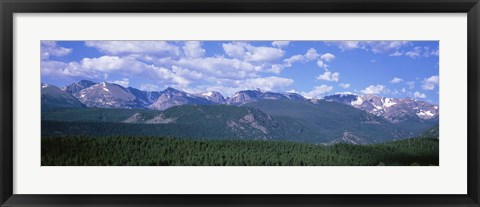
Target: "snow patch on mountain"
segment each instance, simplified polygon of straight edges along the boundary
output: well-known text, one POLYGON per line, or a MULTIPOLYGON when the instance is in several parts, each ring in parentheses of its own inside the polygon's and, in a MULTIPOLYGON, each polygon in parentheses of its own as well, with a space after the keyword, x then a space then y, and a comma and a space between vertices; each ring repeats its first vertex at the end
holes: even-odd
POLYGON ((360 105, 364 102, 363 101, 359 96, 356 100, 351 102, 351 105, 360 105))
POLYGON ((396 104, 398 104, 392 100, 394 99, 389 98, 385 98, 384 107, 390 107, 396 104))
POLYGON ((343 94, 336 94, 324 97, 324 100, 337 102, 352 106, 358 109, 360 109, 377 116, 381 116, 393 123, 397 123, 407 119, 412 116, 416 116, 421 119, 432 119, 439 116, 438 109, 439 107, 436 105, 410 98, 389 98, 372 95, 351 95, 347 96, 343 94))

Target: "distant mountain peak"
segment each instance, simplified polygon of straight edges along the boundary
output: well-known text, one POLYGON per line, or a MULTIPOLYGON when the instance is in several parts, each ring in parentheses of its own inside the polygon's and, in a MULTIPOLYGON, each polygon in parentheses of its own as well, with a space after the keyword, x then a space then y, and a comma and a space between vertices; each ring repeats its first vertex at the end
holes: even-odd
POLYGON ((71 94, 77 93, 78 92, 84 89, 92 86, 96 84, 95 82, 87 80, 82 80, 76 83, 73 83, 69 85, 68 85, 61 89, 71 94))
MULTIPOLYGON (((168 87, 162 91, 152 92, 142 91, 132 87, 124 87, 114 83, 104 82, 98 83, 88 80, 81 80, 81 81, 71 84, 61 89, 75 96, 79 101, 88 106, 101 107, 149 108, 161 110, 174 106, 188 104, 204 105, 207 104, 218 104, 241 105, 262 100, 286 100, 307 101, 311 103, 317 104, 323 101, 332 101, 337 102, 357 108, 377 116, 381 116, 393 122, 397 122, 405 117, 413 116, 422 119, 432 119, 438 117, 438 106, 414 99, 410 98, 391 98, 383 97, 371 94, 358 95, 350 92, 343 92, 325 96, 320 99, 308 99, 297 93, 288 92, 280 93, 265 91, 258 88, 238 91, 231 97, 224 97, 220 92, 214 91, 209 91, 196 94, 192 94, 172 87, 168 87)), ((50 86, 42 82, 42 88, 50 86)))
POLYGON ((325 96, 323 100, 337 102, 355 107, 355 108, 363 110, 377 116, 381 116, 394 123, 402 122, 410 117, 417 117, 421 119, 433 119, 439 116, 439 111, 437 105, 414 99, 408 97, 404 98, 391 98, 379 96, 371 94, 359 95, 344 95, 334 94, 336 95, 325 96))
POLYGON ((150 105, 149 108, 159 110, 163 110, 176 106, 189 104, 194 105, 206 105, 215 104, 215 102, 211 101, 208 99, 204 97, 195 95, 182 91, 169 87, 165 89, 155 102, 150 105))

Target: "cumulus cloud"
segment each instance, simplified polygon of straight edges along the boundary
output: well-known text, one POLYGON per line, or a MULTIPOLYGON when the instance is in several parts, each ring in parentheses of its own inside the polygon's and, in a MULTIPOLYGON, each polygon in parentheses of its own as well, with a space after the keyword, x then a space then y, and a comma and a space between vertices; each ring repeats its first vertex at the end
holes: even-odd
POLYGON ((304 62, 306 60, 303 55, 294 55, 289 58, 285 59, 284 60, 284 64, 286 67, 290 67, 294 64, 292 63, 300 62, 304 62))
POLYGON ((434 56, 438 56, 439 52, 438 49, 432 49, 429 47, 414 47, 413 50, 407 51, 404 55, 409 57, 413 59, 418 59, 418 58, 434 56))
POLYGON ((275 76, 268 76, 270 77, 250 78, 252 79, 236 80, 223 79, 217 81, 216 84, 210 85, 201 85, 190 91, 202 92, 207 91, 217 91, 221 93, 225 96, 233 96, 236 92, 244 90, 259 89, 263 91, 275 91, 277 92, 284 91, 290 86, 294 83, 294 80, 286 78, 283 78, 275 76))
POLYGON ((112 55, 116 55, 129 53, 146 54, 163 54, 176 55, 176 56, 180 55, 181 50, 178 46, 168 42, 164 41, 86 41, 85 45, 89 47, 93 47, 104 53, 112 55))
POLYGON ((248 47, 248 52, 245 58, 246 61, 253 62, 268 62, 280 59, 282 57, 283 57, 285 52, 282 50, 277 48, 265 47, 256 47, 250 46, 252 47, 248 47))
POLYGON ((192 80, 185 78, 188 77, 196 77, 193 75, 189 76, 185 74, 187 71, 174 68, 170 69, 164 67, 147 64, 130 57, 106 56, 102 56, 97 58, 85 58, 78 62, 74 61, 67 63, 52 61, 42 61, 41 70, 42 68, 42 75, 54 75, 58 77, 82 77, 96 80, 108 77, 109 73, 114 71, 123 74, 130 74, 141 75, 154 81, 159 81, 165 84, 187 86, 192 80))
POLYGON ((366 89, 361 90, 362 93, 367 94, 380 94, 385 92, 386 91, 386 87, 383 85, 371 85, 365 88, 366 89))
POLYGON ((186 59, 181 59, 172 63, 175 65, 180 66, 184 68, 188 68, 195 71, 200 72, 213 78, 220 78, 241 79, 256 76, 256 72, 260 72, 266 68, 248 62, 235 59, 230 59, 223 57, 208 57, 204 58, 186 59))
POLYGON ((41 72, 42 76, 50 76, 58 78, 71 77, 77 77, 91 79, 97 79, 103 77, 104 77, 103 73, 96 71, 83 70, 81 66, 82 65, 77 62, 70 62, 68 63, 57 61, 46 60, 41 62, 41 72))
POLYGON ((317 66, 319 66, 319 67, 324 69, 327 70, 328 69, 328 65, 323 61, 322 60, 318 60, 317 62, 317 66))
POLYGON ((310 48, 304 55, 299 54, 291 56, 292 57, 283 60, 284 64, 282 65, 285 67, 291 67, 294 63, 298 62, 305 63, 316 59, 320 56, 314 48, 310 48))
POLYGON ((263 47, 265 46, 256 47, 250 44, 243 42, 234 42, 228 43, 221 44, 226 54, 231 57, 240 59, 244 60, 248 62, 268 62, 280 59, 286 53, 282 49, 273 47, 263 47))
POLYGON ((226 54, 231 57, 236 58, 243 59, 246 55, 246 49, 245 45, 248 43, 238 42, 234 42, 232 43, 228 43, 222 44, 225 54, 226 54))
POLYGON ((327 71, 329 66, 329 65, 325 63, 327 62, 331 62, 335 57, 336 56, 330 53, 326 53, 322 55, 321 55, 319 59, 317 61, 317 65, 321 68, 322 68, 327 71))
POLYGON ((426 95, 423 93, 421 93, 417 91, 413 93, 413 97, 416 98, 426 98, 426 95))
POLYGON ((396 56, 402 56, 403 54, 403 53, 399 51, 396 51, 392 53, 388 56, 398 57, 396 56))
POLYGON ((383 53, 393 51, 395 51, 405 46, 410 44, 410 42, 406 41, 328 41, 327 44, 332 45, 336 45, 343 51, 357 49, 362 49, 373 52, 374 53, 383 53))
POLYGON ((336 56, 330 53, 326 53, 322 55, 321 54, 320 59, 326 62, 328 62, 332 61, 335 57, 336 56))
POLYGON ((290 41, 273 41, 272 44, 272 46, 276 47, 281 48, 287 47, 289 45, 290 41))
POLYGON ((333 72, 327 71, 324 72, 324 73, 317 76, 316 79, 319 80, 331 81, 338 82, 339 80, 339 75, 341 75, 337 72, 331 73, 333 72))
POLYGON ((414 59, 420 57, 421 55, 421 49, 419 47, 415 47, 417 48, 414 48, 414 50, 406 52, 405 55, 409 57, 414 59))
POLYGON ((331 86, 325 85, 321 85, 319 86, 315 86, 314 89, 308 92, 301 92, 301 95, 305 96, 307 98, 319 98, 324 94, 329 92, 333 90, 333 87, 331 86))
POLYGON ((245 89, 249 89, 256 88, 266 91, 281 91, 295 82, 291 79, 278 77, 274 76, 269 77, 256 78, 252 79, 240 80, 236 81, 236 85, 245 87, 245 89))
POLYGON ((439 76, 432 76, 423 80, 422 88, 425 90, 434 90, 436 85, 437 87, 439 83, 439 76))
POLYGON ((80 64, 83 69, 102 71, 106 72, 110 71, 117 70, 124 68, 127 65, 131 65, 126 63, 129 61, 125 58, 121 58, 117 56, 100 56, 102 57, 94 58, 86 58, 82 59, 80 64))
POLYGON ((403 81, 401 78, 395 77, 391 80, 390 79, 390 83, 395 84, 399 83, 403 81))
POLYGON ((187 41, 182 48, 186 57, 191 58, 199 58, 204 56, 206 51, 201 47, 201 43, 198 41, 187 41))
POLYGON ((339 86, 345 89, 349 88, 350 86, 350 84, 348 83, 340 83, 339 86))
POLYGON ((364 43, 370 48, 370 50, 374 53, 381 53, 388 52, 394 50, 396 50, 410 43, 409 41, 368 41, 364 43))
MULTIPOLYGON (((278 85, 268 85, 266 81, 278 84, 281 80, 267 77, 262 83, 260 78, 268 73, 280 73, 286 64, 281 58, 285 54, 282 49, 274 47, 256 47, 244 42, 230 42, 222 45, 227 57, 221 55, 205 57, 206 52, 199 41, 177 42, 151 41, 86 41, 85 46, 96 48, 106 55, 90 58, 84 58, 78 61, 66 62, 59 62, 47 60, 42 61, 42 75, 53 75, 59 77, 74 77, 102 81, 106 80, 111 73, 122 76, 131 75, 143 77, 161 85, 183 88, 188 88, 193 82, 197 86, 201 82, 213 85, 220 81, 234 82, 248 80, 242 84, 255 83, 261 84, 264 89, 277 88, 278 85)), ((312 55, 311 49, 307 54, 312 55)))
POLYGON ((314 48, 310 48, 304 56, 307 60, 313 60, 319 57, 320 56, 314 48))
POLYGON ((71 53, 73 50, 72 48, 68 48, 62 47, 57 45, 56 41, 41 41, 41 58, 44 60, 46 60, 50 58, 50 56, 60 57, 61 56, 65 56, 71 53))
POLYGON ((129 85, 129 79, 127 78, 123 78, 120 80, 110 81, 113 83, 120 85, 124 87, 128 87, 129 85))
POLYGON ((333 44, 338 46, 342 51, 355 49, 363 47, 362 46, 360 41, 330 41, 326 43, 329 44, 333 44))

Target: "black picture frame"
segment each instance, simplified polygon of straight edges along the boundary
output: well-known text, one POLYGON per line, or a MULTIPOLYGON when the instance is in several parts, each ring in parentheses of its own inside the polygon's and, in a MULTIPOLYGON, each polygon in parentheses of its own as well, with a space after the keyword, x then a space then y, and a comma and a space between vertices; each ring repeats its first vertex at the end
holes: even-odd
POLYGON ((479 62, 480 58, 479 53, 480 46, 479 37, 480 4, 478 0, 335 0, 228 0, 94 0, 74 1, 60 0, 0 0, 1 20, 1 50, 0 61, 1 65, 0 102, 1 125, 0 150, 0 185, 0 206, 187 206, 339 206, 480 206, 479 175, 479 132, 480 128, 478 123, 479 111, 479 62), (158 12, 172 13, 203 12, 224 13, 255 13, 259 12, 272 13, 315 13, 319 12, 340 13, 467 13, 468 23, 468 177, 468 193, 464 195, 306 195, 27 195, 13 194, 13 110, 15 106, 13 102, 13 14, 18 13, 115 13, 117 12, 153 13, 158 12))

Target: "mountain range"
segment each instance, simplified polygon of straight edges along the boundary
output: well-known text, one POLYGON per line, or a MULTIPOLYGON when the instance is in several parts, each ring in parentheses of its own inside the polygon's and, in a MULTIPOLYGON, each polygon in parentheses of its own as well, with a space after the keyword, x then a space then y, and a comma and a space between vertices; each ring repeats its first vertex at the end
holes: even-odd
MULTIPOLYGON (((103 122, 119 123, 109 131, 120 135, 143 132, 147 135, 165 135, 183 137, 204 137, 222 139, 227 138, 298 141, 319 144, 344 143, 363 144, 374 143, 416 136, 437 125, 439 118, 439 109, 437 105, 410 98, 390 98, 371 95, 336 94, 317 99, 308 99, 297 93, 277 93, 258 90, 249 90, 239 91, 230 97, 224 97, 221 93, 213 91, 194 94, 168 87, 162 91, 145 91, 108 82, 97 83, 85 80, 61 88, 48 84, 42 83, 42 121, 78 121, 75 127, 63 125, 52 130, 58 133, 82 133, 96 127, 90 123, 103 122), (130 127, 142 127, 135 130, 130 127)), ((45 122, 47 127, 53 125, 49 122, 45 122)))

